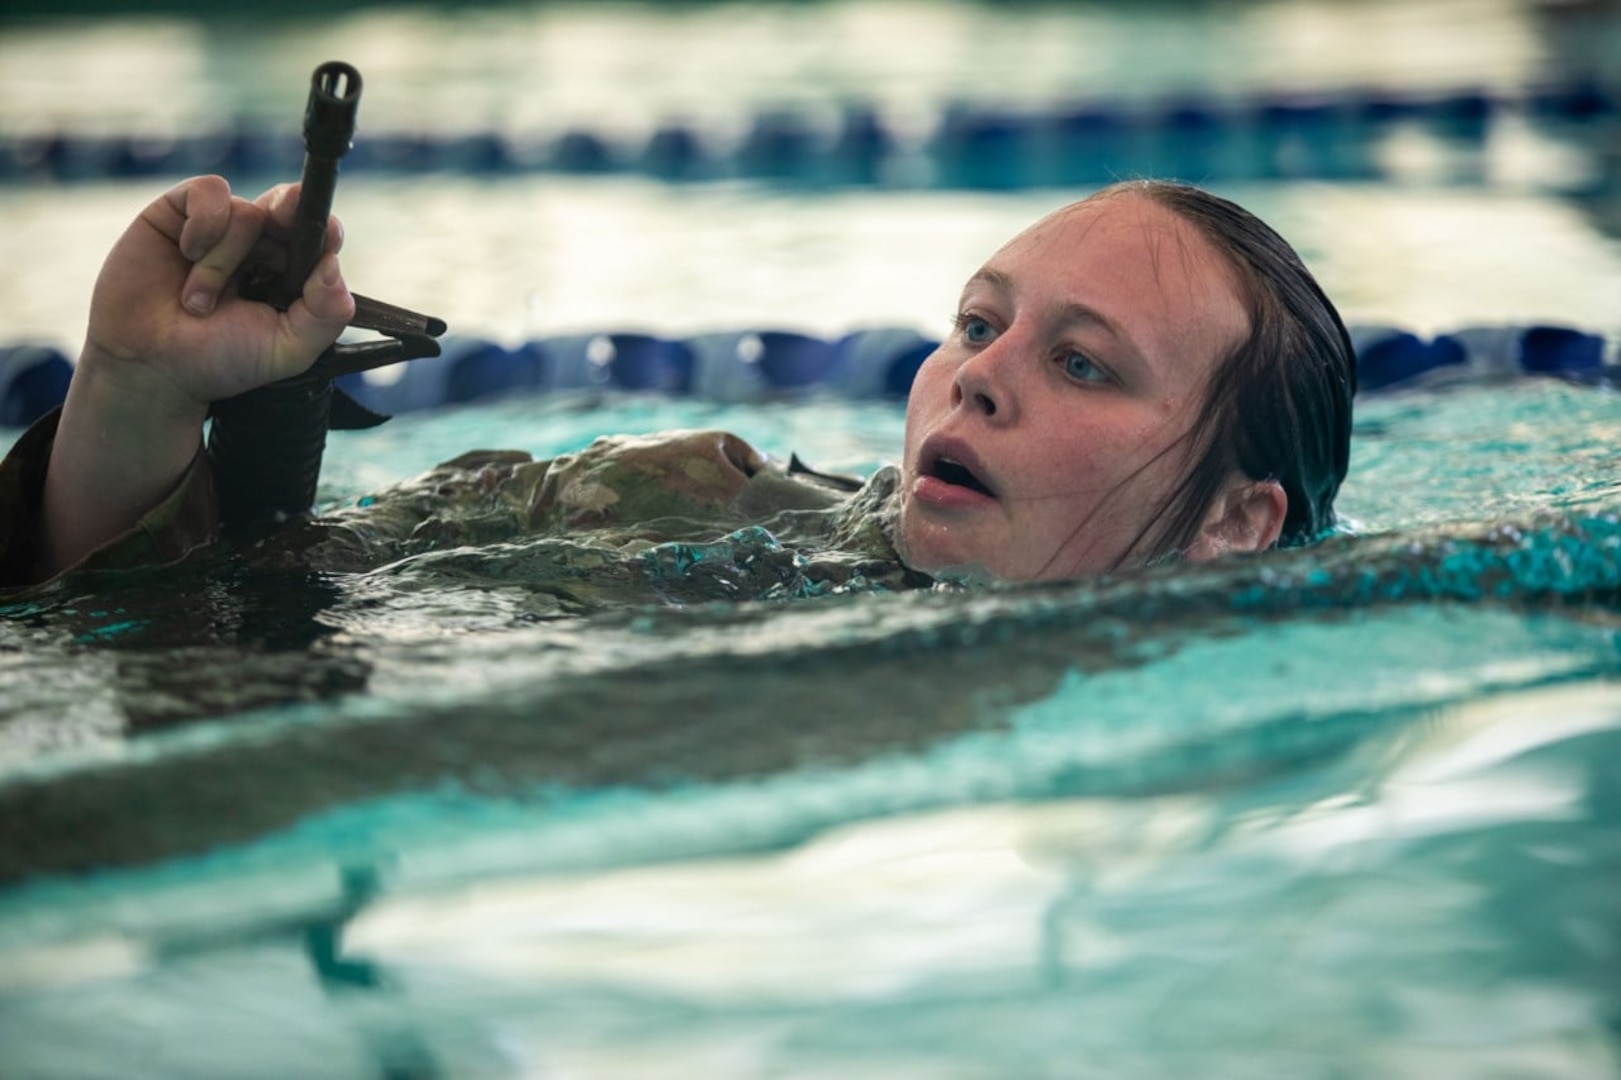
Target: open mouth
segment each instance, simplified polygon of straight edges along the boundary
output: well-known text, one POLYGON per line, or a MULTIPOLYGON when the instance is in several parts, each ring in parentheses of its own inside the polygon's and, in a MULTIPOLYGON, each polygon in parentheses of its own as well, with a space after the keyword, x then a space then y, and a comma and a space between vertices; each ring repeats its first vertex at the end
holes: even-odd
POLYGON ((944 483, 965 488, 989 497, 994 497, 994 493, 966 466, 948 457, 939 457, 929 470, 929 474, 944 483))

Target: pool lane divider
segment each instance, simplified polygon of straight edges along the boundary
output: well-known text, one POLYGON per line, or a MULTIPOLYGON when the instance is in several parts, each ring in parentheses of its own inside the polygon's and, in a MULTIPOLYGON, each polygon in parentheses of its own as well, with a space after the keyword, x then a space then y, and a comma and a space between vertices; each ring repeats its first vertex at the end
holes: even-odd
MULTIPOLYGON (((921 133, 893 122, 878 105, 855 102, 827 114, 769 108, 753 115, 740 136, 724 138, 691 122, 667 122, 643 138, 579 128, 550 133, 369 131, 345 160, 345 171, 405 175, 440 173, 485 177, 543 172, 575 175, 638 174, 671 182, 740 179, 803 187, 863 186, 997 190, 1103 184, 1125 176, 1183 177, 1202 183, 1283 179, 1377 180, 1400 170, 1379 147, 1395 131, 1421 131, 1451 148, 1481 151, 1497 122, 1513 119, 1588 147, 1621 141, 1621 88, 1591 81, 1566 81, 1504 91, 1470 87, 1423 92, 1361 88, 1337 92, 1277 92, 1230 100, 1195 95, 1151 101, 1074 101, 1020 110, 979 102, 950 102, 921 133)), ((183 134, 46 130, 0 134, 0 183, 100 181, 218 172, 237 180, 296 175, 304 150, 296 135, 243 118, 211 131, 183 134)), ((1484 170, 1465 161, 1446 167, 1449 182, 1485 182, 1484 170)), ((1598 177, 1557 180, 1578 187, 1615 183, 1600 169, 1598 177)))
MULTIPOLYGON (((657 394, 736 404, 818 397, 875 400, 904 398, 918 369, 939 341, 904 327, 879 327, 827 338, 783 329, 730 330, 677 338, 627 331, 573 334, 534 339, 512 347, 481 337, 447 337, 442 355, 338 379, 340 384, 364 406, 389 415, 448 407, 515 395, 583 391, 657 394)), ((1495 381, 1528 377, 1556 377, 1579 383, 1621 388, 1621 344, 1600 334, 1562 325, 1469 326, 1428 338, 1397 326, 1352 326, 1361 394, 1448 383, 1495 381)), ((49 345, 21 343, 0 348, 0 428, 20 428, 62 403, 73 369, 65 353, 49 345)))

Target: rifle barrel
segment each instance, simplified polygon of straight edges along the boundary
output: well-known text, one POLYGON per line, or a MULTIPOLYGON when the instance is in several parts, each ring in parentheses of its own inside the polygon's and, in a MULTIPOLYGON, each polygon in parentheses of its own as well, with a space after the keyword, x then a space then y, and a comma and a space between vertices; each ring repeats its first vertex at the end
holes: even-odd
POLYGON ((282 284, 284 307, 302 294, 303 286, 324 251, 326 231, 339 171, 339 160, 352 146, 362 85, 360 73, 349 64, 334 61, 323 64, 313 72, 304 123, 306 153, 302 173, 300 199, 288 247, 288 261, 282 284))

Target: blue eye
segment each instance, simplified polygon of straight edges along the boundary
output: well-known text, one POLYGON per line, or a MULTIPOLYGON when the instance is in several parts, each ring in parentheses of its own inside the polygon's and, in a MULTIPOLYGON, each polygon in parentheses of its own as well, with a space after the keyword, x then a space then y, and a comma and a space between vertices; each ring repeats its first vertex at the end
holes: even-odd
POLYGON ((1079 352, 1069 352, 1064 359, 1064 369, 1067 376, 1079 382, 1096 383, 1112 381, 1109 373, 1100 367, 1084 354, 1079 352))
POLYGON ((962 337, 967 343, 976 345, 989 343, 995 336, 994 329, 986 320, 977 316, 962 314, 957 317, 957 328, 962 337))

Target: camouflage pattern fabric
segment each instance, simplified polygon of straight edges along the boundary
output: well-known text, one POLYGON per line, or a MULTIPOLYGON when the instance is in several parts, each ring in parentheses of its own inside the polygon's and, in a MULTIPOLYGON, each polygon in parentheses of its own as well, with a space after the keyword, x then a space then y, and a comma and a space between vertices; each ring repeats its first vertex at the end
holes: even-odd
MULTIPOLYGON (((816 474, 794 460, 786 464, 766 457, 739 437, 718 430, 600 438, 582 451, 541 461, 517 451, 471 451, 413 478, 320 517, 286 523, 261 537, 234 545, 248 566, 339 573, 429 574, 453 579, 594 578, 620 603, 641 599, 692 600, 810 594, 847 588, 908 588, 929 582, 901 564, 890 538, 897 474, 887 467, 867 481, 816 474)), ((172 494, 132 529, 81 561, 70 573, 151 567, 178 561, 218 538, 218 510, 208 458, 201 452, 172 494)), ((43 589, 34 579, 41 488, 56 422, 54 414, 31 427, 0 466, 0 587, 11 593, 43 589)), ((565 615, 579 588, 559 590, 565 615)), ((598 603, 579 601, 578 610, 595 609, 598 603)))

